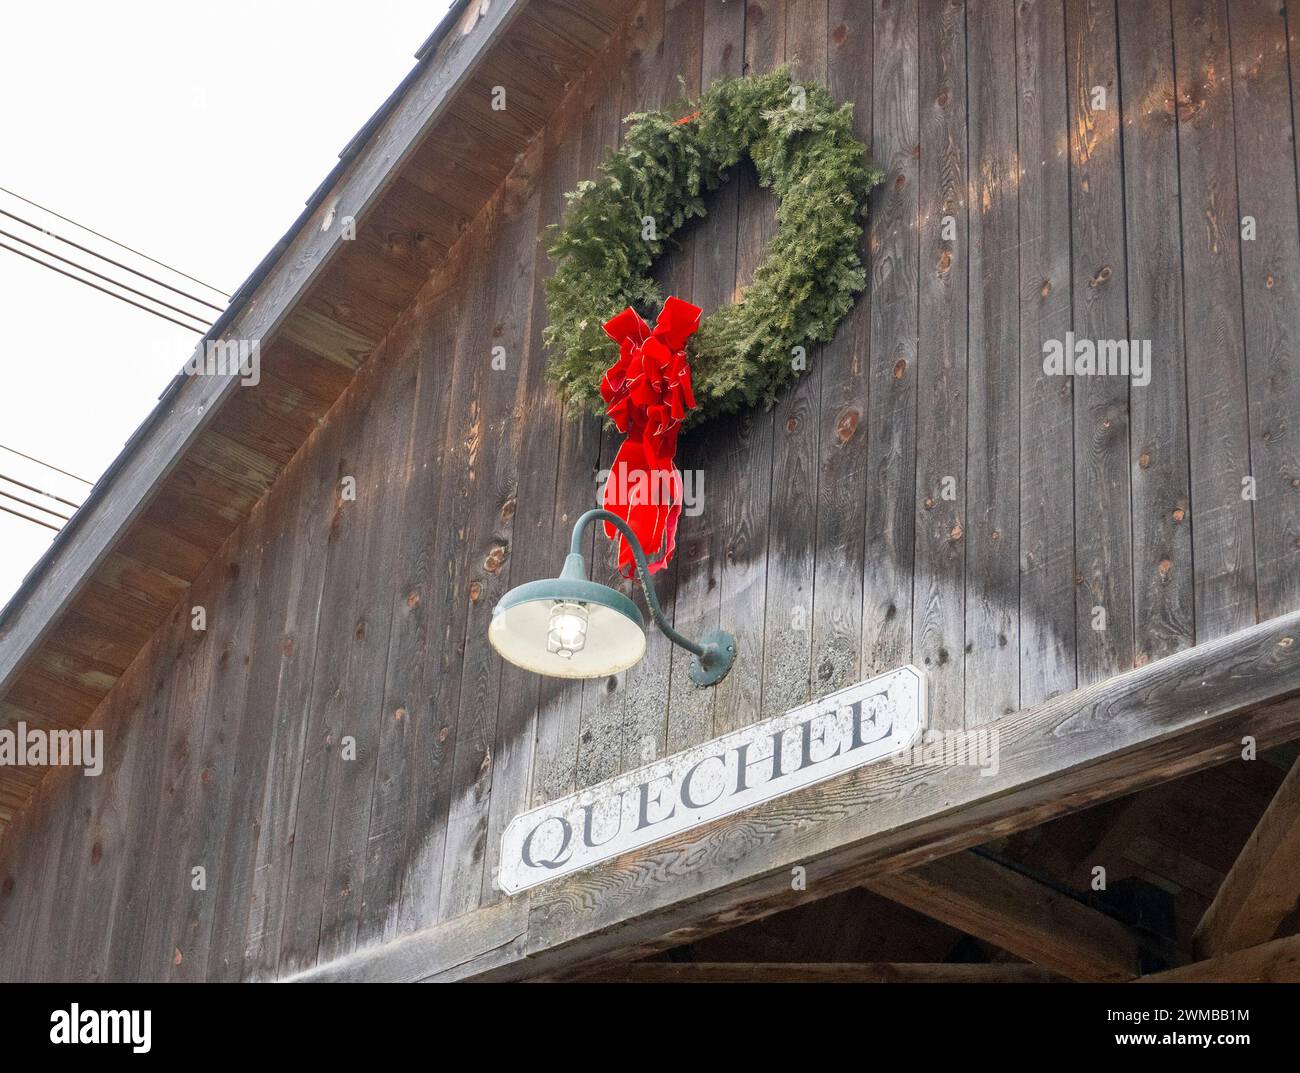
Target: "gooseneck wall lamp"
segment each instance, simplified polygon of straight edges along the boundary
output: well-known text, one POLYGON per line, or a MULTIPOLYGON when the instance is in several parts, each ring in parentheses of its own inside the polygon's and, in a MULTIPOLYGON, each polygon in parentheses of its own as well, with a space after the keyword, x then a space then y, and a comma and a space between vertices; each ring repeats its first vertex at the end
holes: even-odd
POLYGON ((607 510, 593 509, 580 516, 574 527, 570 550, 559 577, 526 583, 508 591, 493 611, 488 640, 503 658, 529 671, 560 678, 594 678, 613 674, 637 663, 646 652, 645 622, 636 604, 617 590, 589 580, 581 548, 583 532, 591 522, 604 521, 616 527, 628 541, 635 558, 638 578, 652 617, 666 637, 695 656, 688 674, 697 686, 711 686, 721 681, 732 667, 736 652, 734 636, 724 631, 709 631, 698 644, 678 633, 665 618, 657 600, 642 547, 626 521, 607 510))

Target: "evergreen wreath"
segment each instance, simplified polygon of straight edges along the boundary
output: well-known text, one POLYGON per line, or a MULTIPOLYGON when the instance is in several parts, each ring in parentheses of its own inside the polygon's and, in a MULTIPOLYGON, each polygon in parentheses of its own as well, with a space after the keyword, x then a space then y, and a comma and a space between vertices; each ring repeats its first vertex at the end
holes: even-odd
POLYGON ((652 316, 663 301, 648 271, 681 227, 692 218, 705 216, 704 199, 746 155, 754 162, 760 183, 776 193, 778 229, 741 300, 706 317, 687 346, 697 407, 686 416, 686 425, 759 404, 771 407, 783 387, 797 376, 793 348, 829 340, 867 281, 858 251, 867 195, 883 176, 852 131, 852 104, 836 105, 825 86, 793 81, 785 68, 767 75, 717 80, 682 119, 665 110, 633 114, 622 146, 601 165, 599 179, 583 182, 566 196, 569 204, 563 224, 554 227, 548 252, 557 265, 546 285, 549 322, 543 337, 552 354, 547 372, 574 409, 605 413, 599 382, 619 350, 601 326, 627 305, 652 316), (643 237, 644 218, 653 220, 653 237, 643 237))

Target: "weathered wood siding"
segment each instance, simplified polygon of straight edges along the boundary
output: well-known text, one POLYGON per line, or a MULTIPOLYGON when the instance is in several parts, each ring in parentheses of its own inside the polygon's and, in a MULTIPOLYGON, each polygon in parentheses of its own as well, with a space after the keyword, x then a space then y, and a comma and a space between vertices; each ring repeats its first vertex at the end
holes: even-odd
MULTIPOLYGON (((1300 254, 1292 131, 1300 12, 1271 0, 1125 0, 641 0, 624 35, 564 106, 280 478, 94 716, 111 749, 102 777, 51 776, 0 848, 0 978, 271 979, 493 902, 496 841, 515 812, 909 660, 929 671, 938 727, 971 726, 1300 606, 1300 254), (544 381, 541 233, 619 135, 619 117, 725 76, 788 62, 855 104, 857 127, 889 174, 871 202, 868 292, 781 404, 684 437, 680 465, 704 472, 704 513, 684 519, 678 558, 657 582, 665 608, 691 634, 721 623, 738 634, 741 663, 717 691, 692 689, 681 653, 652 635, 644 663, 612 679, 566 685, 503 666, 486 644, 487 615, 508 586, 553 572, 618 440, 593 419, 568 421, 544 381), (1152 383, 1043 376, 1042 343, 1071 331, 1090 338, 1151 338, 1152 383), (207 608, 207 632, 190 630, 192 605, 207 608), (205 868, 206 890, 192 890, 192 868, 205 868)), ((735 298, 774 229, 772 198, 742 171, 660 272, 667 287, 712 308, 735 298)), ((600 547, 594 573, 614 578, 613 551, 600 547)))

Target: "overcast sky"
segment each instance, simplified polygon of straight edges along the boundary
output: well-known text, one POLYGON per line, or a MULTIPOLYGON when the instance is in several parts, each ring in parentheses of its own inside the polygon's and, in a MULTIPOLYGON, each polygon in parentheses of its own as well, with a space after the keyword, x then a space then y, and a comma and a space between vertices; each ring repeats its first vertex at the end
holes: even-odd
MULTIPOLYGON (((7 5, 0 35, 0 185, 231 294, 294 221, 349 139, 412 68, 414 52, 443 17, 449 0, 204 0, 124 0, 114 3, 69 0, 63 3, 7 5)), ((92 481, 108 466, 193 349, 197 336, 0 248, 0 442, 92 481)), ((46 548, 54 532, 0 511, 0 605, 4 604, 46 548)), ((0 473, 79 503, 87 487, 0 450, 0 473)), ((0 207, 120 259, 122 253, 0 192, 0 207)), ((39 238, 1 215, 0 230, 39 238)), ((7 481, 0 490, 49 505, 7 481)), ((0 504, 25 509, 6 497, 0 504)))

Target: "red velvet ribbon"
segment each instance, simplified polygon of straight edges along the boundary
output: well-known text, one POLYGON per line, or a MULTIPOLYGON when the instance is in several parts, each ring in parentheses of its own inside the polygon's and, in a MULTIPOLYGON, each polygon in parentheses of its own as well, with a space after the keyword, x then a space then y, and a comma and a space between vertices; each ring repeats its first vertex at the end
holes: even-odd
MULTIPOLYGON (((665 568, 673 555, 683 496, 682 479, 673 462, 679 428, 687 411, 696 407, 685 351, 686 340, 697 330, 702 309, 675 297, 667 298, 653 329, 630 307, 604 324, 605 332, 620 346, 620 358, 602 377, 600 389, 609 414, 619 431, 627 435, 615 458, 602 497, 602 507, 622 517, 637 536, 647 556, 650 572, 665 568)), ((619 541, 619 566, 623 576, 631 577, 636 565, 629 543, 611 524, 605 523, 606 536, 619 541)))

